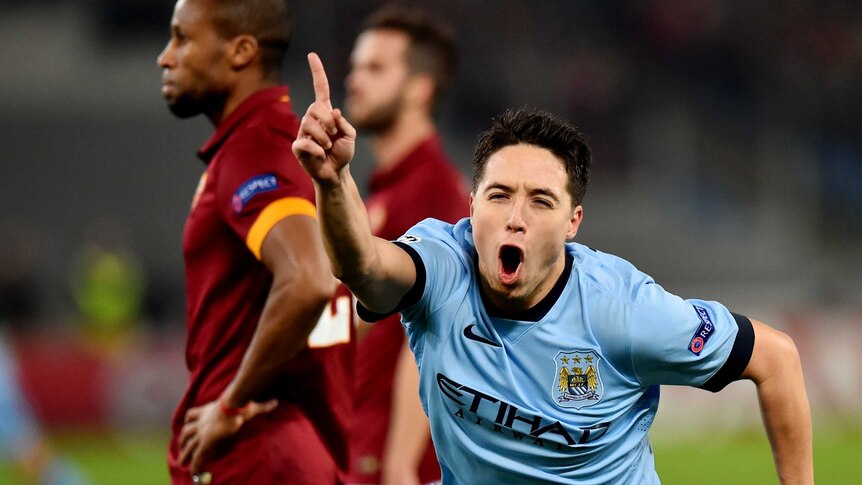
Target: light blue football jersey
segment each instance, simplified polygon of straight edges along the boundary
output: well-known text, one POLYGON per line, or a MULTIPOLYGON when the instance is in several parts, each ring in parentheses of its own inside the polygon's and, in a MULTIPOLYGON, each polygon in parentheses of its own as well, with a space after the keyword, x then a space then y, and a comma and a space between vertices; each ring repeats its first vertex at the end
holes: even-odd
POLYGON ((402 317, 420 372, 420 397, 430 422, 445 485, 518 483, 641 484, 659 483, 647 434, 658 407, 660 384, 690 385, 717 390, 738 377, 749 360, 754 340, 750 322, 745 317, 735 316, 717 302, 683 299, 671 294, 625 260, 573 243, 565 244, 567 268, 550 295, 537 305, 530 322, 494 317, 496 311, 482 299, 471 224, 467 218, 453 225, 427 218, 398 240, 417 265, 417 284, 403 303, 402 317))

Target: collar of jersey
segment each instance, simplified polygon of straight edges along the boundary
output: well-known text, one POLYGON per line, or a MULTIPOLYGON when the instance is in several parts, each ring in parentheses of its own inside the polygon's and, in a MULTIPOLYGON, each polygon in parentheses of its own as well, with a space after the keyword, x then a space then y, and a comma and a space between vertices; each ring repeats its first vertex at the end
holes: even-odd
POLYGON ((198 157, 208 165, 224 142, 240 123, 259 108, 278 102, 289 102, 289 91, 287 86, 279 85, 262 89, 250 95, 244 100, 224 119, 218 125, 214 133, 198 152, 198 157))
POLYGON ((442 142, 438 134, 434 133, 415 146, 410 152, 391 166, 384 169, 377 169, 372 172, 369 178, 369 188, 372 193, 378 192, 388 187, 401 183, 411 173, 421 169, 422 165, 433 161, 447 159, 443 151, 442 142))

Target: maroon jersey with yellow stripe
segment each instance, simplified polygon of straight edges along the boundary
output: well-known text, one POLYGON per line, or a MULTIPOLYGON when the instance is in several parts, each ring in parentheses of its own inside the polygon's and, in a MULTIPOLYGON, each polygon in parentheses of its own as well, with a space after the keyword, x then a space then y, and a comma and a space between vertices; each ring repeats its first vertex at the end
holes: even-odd
MULTIPOLYGON (((186 270, 187 323, 188 337, 186 356, 191 382, 175 413, 169 460, 174 483, 183 483, 190 478, 187 469, 178 465, 177 441, 187 409, 217 400, 235 375, 257 327, 273 278, 260 259, 262 242, 274 224, 287 217, 316 217, 313 186, 290 150, 300 123, 292 112, 286 87, 274 87, 252 94, 224 120, 198 154, 206 164, 184 229, 183 248, 186 270)), ((279 399, 278 409, 246 423, 232 442, 205 467, 219 483, 313 483, 332 482, 347 465, 347 429, 351 411, 349 391, 353 353, 350 295, 342 290, 325 313, 309 338, 309 346, 295 357, 281 379, 256 400, 279 399)))

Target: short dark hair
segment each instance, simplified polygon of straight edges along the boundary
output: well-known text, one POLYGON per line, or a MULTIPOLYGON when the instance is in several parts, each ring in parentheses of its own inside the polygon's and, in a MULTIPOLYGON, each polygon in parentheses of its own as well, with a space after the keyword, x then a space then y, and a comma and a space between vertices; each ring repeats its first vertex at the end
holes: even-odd
POLYGON ((228 39, 245 34, 254 36, 257 40, 261 50, 261 62, 265 75, 277 78, 290 43, 293 26, 293 16, 285 0, 210 0, 210 15, 217 32, 221 37, 228 39))
POLYGON ((583 201, 588 183, 591 160, 591 153, 582 133, 578 128, 558 116, 542 111, 523 109, 509 110, 492 120, 491 127, 481 134, 474 153, 472 180, 472 191, 476 192, 479 182, 484 174, 487 161, 492 154, 509 145, 528 144, 547 149, 562 161, 568 177, 568 189, 575 207, 583 201))
POLYGON ((363 31, 376 30, 392 30, 403 32, 409 38, 409 49, 407 55, 407 64, 411 73, 423 73, 430 74, 436 82, 432 104, 436 105, 442 94, 450 85, 457 69, 458 55, 453 32, 448 25, 423 10, 399 5, 387 5, 378 10, 367 19, 363 26, 363 31))

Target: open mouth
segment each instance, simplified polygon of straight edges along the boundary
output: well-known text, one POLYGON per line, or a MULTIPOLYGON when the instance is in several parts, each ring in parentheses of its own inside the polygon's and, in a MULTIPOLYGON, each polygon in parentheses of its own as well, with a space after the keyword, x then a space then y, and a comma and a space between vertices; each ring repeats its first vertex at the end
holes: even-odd
POLYGON ((499 254, 499 275, 500 279, 503 284, 511 284, 517 279, 523 258, 523 253, 521 249, 514 246, 501 246, 499 254))

